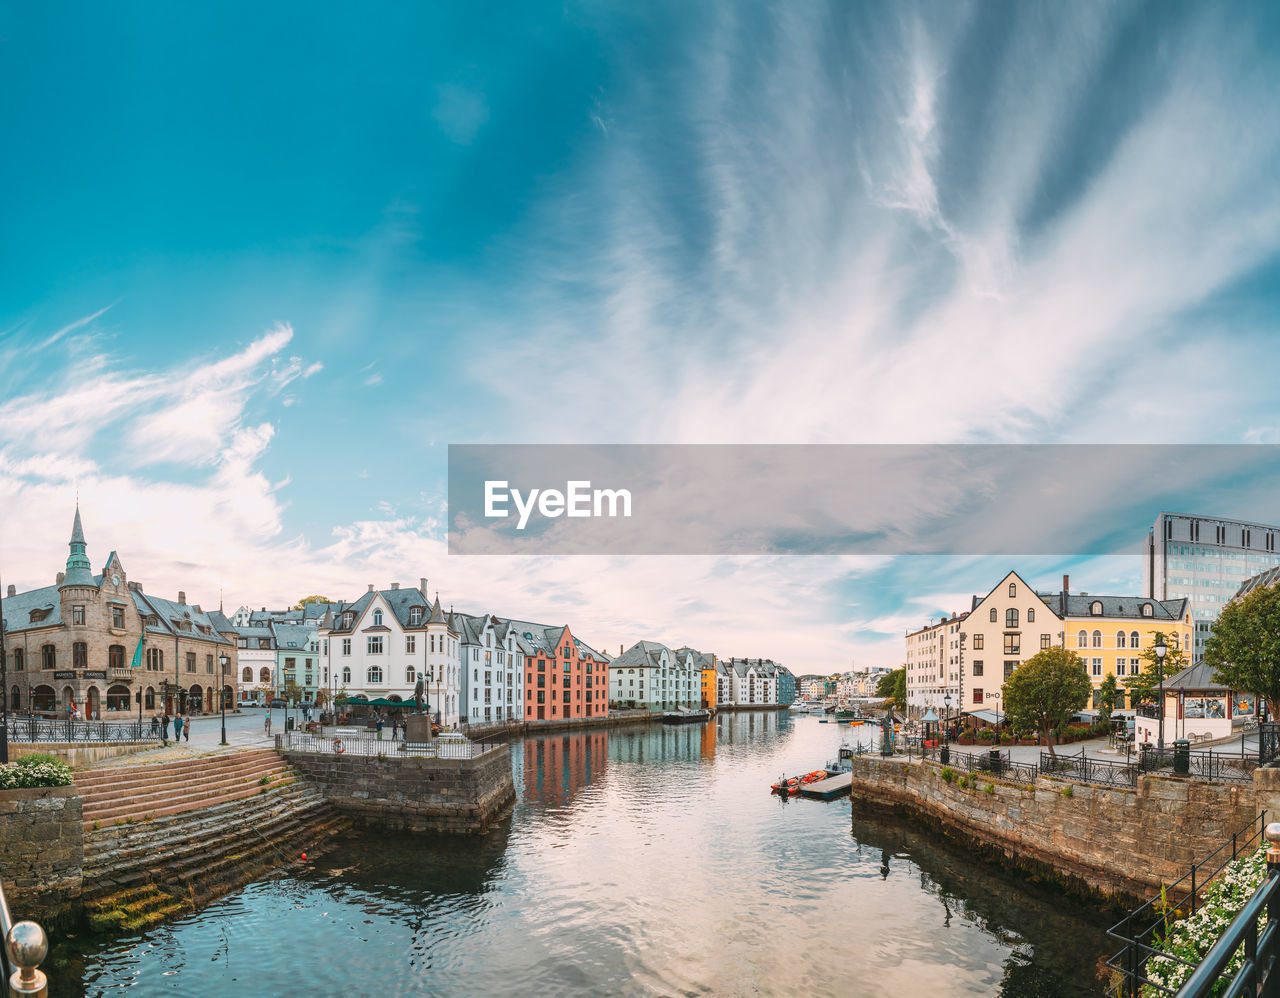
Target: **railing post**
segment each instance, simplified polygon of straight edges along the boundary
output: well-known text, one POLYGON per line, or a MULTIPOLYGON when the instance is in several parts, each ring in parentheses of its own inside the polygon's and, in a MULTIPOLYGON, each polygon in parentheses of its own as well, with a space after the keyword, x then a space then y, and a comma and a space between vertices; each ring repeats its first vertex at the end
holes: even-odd
POLYGON ((11 975, 8 982, 10 994, 16 998, 44 998, 47 994, 47 979, 45 974, 38 969, 48 952, 47 938, 42 928, 35 922, 22 921, 13 925, 6 935, 5 942, 16 969, 11 975))
POLYGON ((1191 870, 1191 883, 1190 906, 1191 914, 1195 914, 1196 906, 1197 880, 1197 866, 1193 863, 1191 870))

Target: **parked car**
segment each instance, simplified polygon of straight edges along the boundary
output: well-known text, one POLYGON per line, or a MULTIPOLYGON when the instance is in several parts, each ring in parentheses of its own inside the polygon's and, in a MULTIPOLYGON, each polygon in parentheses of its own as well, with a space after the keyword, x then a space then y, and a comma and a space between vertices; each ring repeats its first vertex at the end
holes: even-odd
POLYGON ((270 707, 273 709, 282 709, 286 707, 286 700, 277 697, 270 702, 270 707))
POLYGON ((240 707, 245 708, 260 708, 264 706, 263 701, 259 698, 255 697, 251 697, 244 700, 240 701, 240 707))

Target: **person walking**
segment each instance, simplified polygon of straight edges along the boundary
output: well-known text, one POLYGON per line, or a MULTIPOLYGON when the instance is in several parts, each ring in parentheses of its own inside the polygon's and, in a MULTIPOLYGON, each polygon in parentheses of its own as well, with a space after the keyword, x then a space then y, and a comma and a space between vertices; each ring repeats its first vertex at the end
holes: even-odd
POLYGON ((382 740, 383 734, 384 722, 381 716, 378 716, 376 723, 376 732, 377 740, 382 740))
POLYGON ((160 723, 158 714, 153 714, 150 726, 152 738, 158 738, 160 731, 160 723))
POLYGON ((167 747, 168 743, 171 720, 170 715, 166 712, 163 716, 161 726, 162 741, 165 747, 167 747))
POLYGON ((183 733, 183 740, 185 743, 189 743, 191 724, 191 718, 188 714, 185 718, 183 733))
POLYGON ((182 739, 184 720, 183 715, 180 713, 174 716, 174 733, 175 743, 180 743, 182 739))
POLYGON ((268 711, 264 721, 264 731, 268 739, 271 735, 272 720, 270 711, 268 711))

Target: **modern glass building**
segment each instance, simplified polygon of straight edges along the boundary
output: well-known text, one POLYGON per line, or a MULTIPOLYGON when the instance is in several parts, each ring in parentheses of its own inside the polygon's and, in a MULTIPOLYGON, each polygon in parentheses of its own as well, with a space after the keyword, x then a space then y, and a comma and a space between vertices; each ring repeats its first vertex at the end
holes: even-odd
POLYGON ((1162 512, 1157 517, 1145 540, 1143 564, 1143 595, 1159 600, 1185 598, 1189 599, 1194 623, 1194 662, 1201 660, 1205 642, 1221 609, 1237 592, 1244 581, 1271 567, 1280 566, 1280 527, 1239 520, 1162 512))

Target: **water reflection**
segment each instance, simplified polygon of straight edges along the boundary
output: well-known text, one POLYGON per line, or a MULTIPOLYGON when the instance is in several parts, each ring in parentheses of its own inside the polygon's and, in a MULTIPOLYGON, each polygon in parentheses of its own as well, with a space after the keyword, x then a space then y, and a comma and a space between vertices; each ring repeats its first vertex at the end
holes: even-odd
POLYGON ((779 772, 802 772, 833 757, 850 729, 761 712, 724 715, 707 724, 630 728, 529 739, 512 746, 518 800, 511 818, 486 838, 421 838, 368 834, 340 845, 312 871, 257 884, 199 914, 147 935, 63 948, 56 994, 101 995, 127 985, 133 995, 237 993, 250 981, 263 994, 676 994, 951 995, 1030 994, 1023 978, 1051 976, 1071 993, 1087 992, 1105 918, 1042 894, 897 821, 861 817, 851 825, 850 802, 782 801, 767 791, 779 772))

